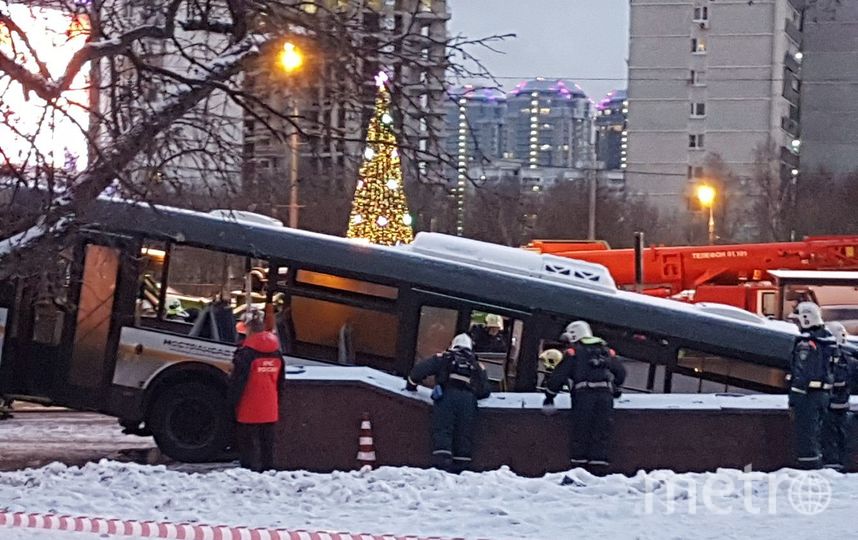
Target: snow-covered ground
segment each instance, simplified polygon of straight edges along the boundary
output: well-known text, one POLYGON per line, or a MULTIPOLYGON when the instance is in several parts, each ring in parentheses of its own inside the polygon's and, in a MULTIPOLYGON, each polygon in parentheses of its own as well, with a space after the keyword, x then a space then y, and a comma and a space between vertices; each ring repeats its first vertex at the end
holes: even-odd
MULTIPOLYGON (((724 470, 713 473, 679 475, 664 471, 598 478, 579 469, 566 473, 572 483, 561 485, 564 474, 551 474, 539 479, 522 478, 506 470, 456 476, 432 470, 398 468, 317 474, 299 471, 258 474, 233 468, 200 472, 173 470, 164 467, 102 461, 79 468, 56 464, 37 469, 0 473, 0 506, 12 511, 47 512, 140 520, 181 521, 261 527, 358 532, 435 535, 498 539, 526 538, 675 539, 765 539, 839 537, 854 537, 854 510, 858 501, 858 475, 843 475, 831 472, 809 473, 787 470, 769 474, 724 470)), ((91 535, 2 530, 2 539, 39 540, 45 538, 94 540, 91 535)))

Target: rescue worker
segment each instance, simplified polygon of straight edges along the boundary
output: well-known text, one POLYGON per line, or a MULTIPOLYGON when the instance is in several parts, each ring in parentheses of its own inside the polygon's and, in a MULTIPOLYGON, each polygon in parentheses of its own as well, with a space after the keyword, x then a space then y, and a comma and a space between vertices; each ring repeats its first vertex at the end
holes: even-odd
POLYGON ((850 384, 856 371, 855 366, 855 359, 847 340, 848 334, 842 323, 834 322, 828 324, 828 329, 833 335, 837 343, 837 351, 831 362, 833 381, 828 412, 823 423, 822 441, 823 463, 824 467, 842 471, 848 467, 848 421, 850 390, 850 384))
POLYGON ((435 376, 435 387, 432 393, 433 405, 432 422, 433 465, 437 468, 452 472, 458 472, 468 467, 472 458, 473 433, 476 425, 478 400, 487 398, 490 394, 487 372, 474 355, 472 339, 466 334, 459 334, 453 339, 449 349, 416 364, 407 379, 406 391, 416 391, 419 383, 429 376, 435 376))
POLYGON ((545 408, 553 408, 554 398, 568 382, 571 391, 572 411, 571 464, 575 466, 585 466, 592 471, 601 471, 609 466, 608 453, 611 433, 614 399, 621 396, 626 370, 612 349, 600 338, 594 337, 589 324, 584 321, 574 321, 567 326, 560 339, 568 345, 562 361, 551 375, 545 389, 546 397, 543 404, 545 408))
POLYGON ((477 325, 472 328, 472 335, 474 346, 474 351, 478 352, 503 353, 507 353, 507 341, 502 316, 495 314, 486 314, 484 325, 477 325))
POLYGON ((547 349, 539 355, 539 359, 543 364, 545 371, 545 375, 543 381, 543 386, 545 385, 553 372, 563 359, 563 353, 557 349, 547 349))
POLYGON ((241 466, 259 472, 274 468, 275 427, 279 417, 279 407, 285 381, 283 360, 279 353, 279 341, 274 333, 265 330, 264 312, 252 308, 245 315, 243 323, 246 337, 234 354, 228 397, 234 410, 237 423, 236 436, 241 466))
POLYGON ((789 402, 793 418, 794 438, 798 467, 806 469, 820 468, 822 455, 820 446, 823 421, 828 410, 833 379, 831 365, 837 346, 831 333, 825 329, 820 308, 812 302, 800 302, 796 308, 798 323, 803 332, 795 345, 791 360, 789 402))

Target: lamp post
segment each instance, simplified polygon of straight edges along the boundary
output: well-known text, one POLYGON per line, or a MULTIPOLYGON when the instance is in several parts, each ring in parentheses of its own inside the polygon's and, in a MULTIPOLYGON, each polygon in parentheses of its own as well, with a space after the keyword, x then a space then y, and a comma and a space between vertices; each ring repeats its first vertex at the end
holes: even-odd
POLYGON ((715 225, 713 209, 716 196, 716 191, 714 187, 706 184, 701 184, 696 189, 696 195, 700 204, 704 207, 708 208, 709 213, 708 228, 708 241, 711 246, 715 243, 715 225))
MULTIPOLYGON (((290 228, 298 228, 299 207, 298 200, 298 133, 297 126, 293 124, 293 130, 289 137, 290 164, 289 199, 288 209, 289 213, 288 223, 290 228)), ((300 70, 304 63, 304 58, 300 49, 294 43, 286 41, 283 46, 278 58, 279 65, 285 73, 291 74, 300 70)), ((294 123, 298 115, 297 101, 292 92, 289 98, 291 115, 294 123)))

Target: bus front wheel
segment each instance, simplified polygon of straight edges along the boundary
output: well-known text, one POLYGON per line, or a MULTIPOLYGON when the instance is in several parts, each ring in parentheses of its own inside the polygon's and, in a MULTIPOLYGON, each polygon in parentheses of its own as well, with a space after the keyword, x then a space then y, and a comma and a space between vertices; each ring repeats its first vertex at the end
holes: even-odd
POLYGON ((213 386, 199 383, 179 383, 165 389, 157 395, 152 406, 148 424, 161 451, 172 459, 187 462, 204 462, 216 460, 224 455, 224 451, 229 441, 232 423, 224 394, 213 386))

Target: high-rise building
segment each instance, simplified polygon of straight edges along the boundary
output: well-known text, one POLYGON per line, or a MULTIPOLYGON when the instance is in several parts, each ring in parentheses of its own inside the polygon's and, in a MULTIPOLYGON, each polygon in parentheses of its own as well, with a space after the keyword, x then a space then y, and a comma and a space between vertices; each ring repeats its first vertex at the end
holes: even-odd
POLYGON ((811 171, 820 167, 839 174, 858 170, 858 2, 844 2, 832 0, 806 0, 803 31, 801 105, 801 142, 802 170, 811 171))
POLYGON ((545 167, 573 168, 578 164, 592 161, 592 103, 577 85, 570 85, 562 80, 537 79, 520 82, 507 96, 506 143, 505 158, 525 161, 530 168, 545 167))
POLYGON ((447 167, 454 197, 456 201, 456 232, 461 235, 464 231, 465 203, 469 170, 475 165, 484 165, 501 157, 504 144, 504 125, 506 110, 506 95, 498 90, 487 88, 477 88, 471 85, 451 90, 445 118, 446 131, 445 140, 446 157, 456 166, 447 167))
POLYGON ((615 170, 625 168, 627 152, 627 121, 628 103, 626 90, 615 90, 610 92, 597 104, 595 113, 596 149, 597 160, 603 162, 606 170, 615 170))
MULTIPOLYGON (((361 65, 343 66, 338 58, 325 60, 325 50, 315 51, 317 66, 313 66, 313 77, 296 77, 294 84, 267 65, 260 65, 248 74, 247 85, 255 94, 266 96, 282 110, 290 112, 291 120, 285 120, 264 110, 257 111, 258 115, 246 115, 244 126, 244 183, 252 189, 261 185, 282 188, 288 183, 293 153, 287 144, 273 136, 269 126, 287 133, 297 129, 289 125, 294 122, 301 133, 298 157, 301 175, 312 174, 340 178, 351 178, 362 156, 365 126, 373 108, 375 92, 375 76, 382 70, 395 82, 393 113, 402 144, 410 148, 402 154, 406 182, 420 176, 443 182, 444 172, 441 164, 446 92, 443 82, 446 65, 447 22, 451 16, 444 0, 289 0, 310 14, 320 17, 335 17, 345 10, 349 15, 349 25, 361 28, 361 37, 349 36, 367 47, 367 56, 358 60, 361 65), (363 76, 362 84, 356 84, 356 73, 363 76)), ((306 37, 309 48, 313 46, 312 38, 306 37)))
MULTIPOLYGON (((800 0, 756 0, 752 1, 678 0, 668 3, 645 0, 631 0, 630 23, 628 145, 626 188, 634 193, 642 193, 663 210, 685 212, 694 184, 704 178, 707 159, 716 156, 740 179, 747 180, 752 174, 760 148, 773 149, 772 172, 780 175, 785 182, 798 173, 799 100, 801 55, 800 0)), ((752 182, 745 182, 748 192, 740 199, 748 202, 754 194, 752 182)))

